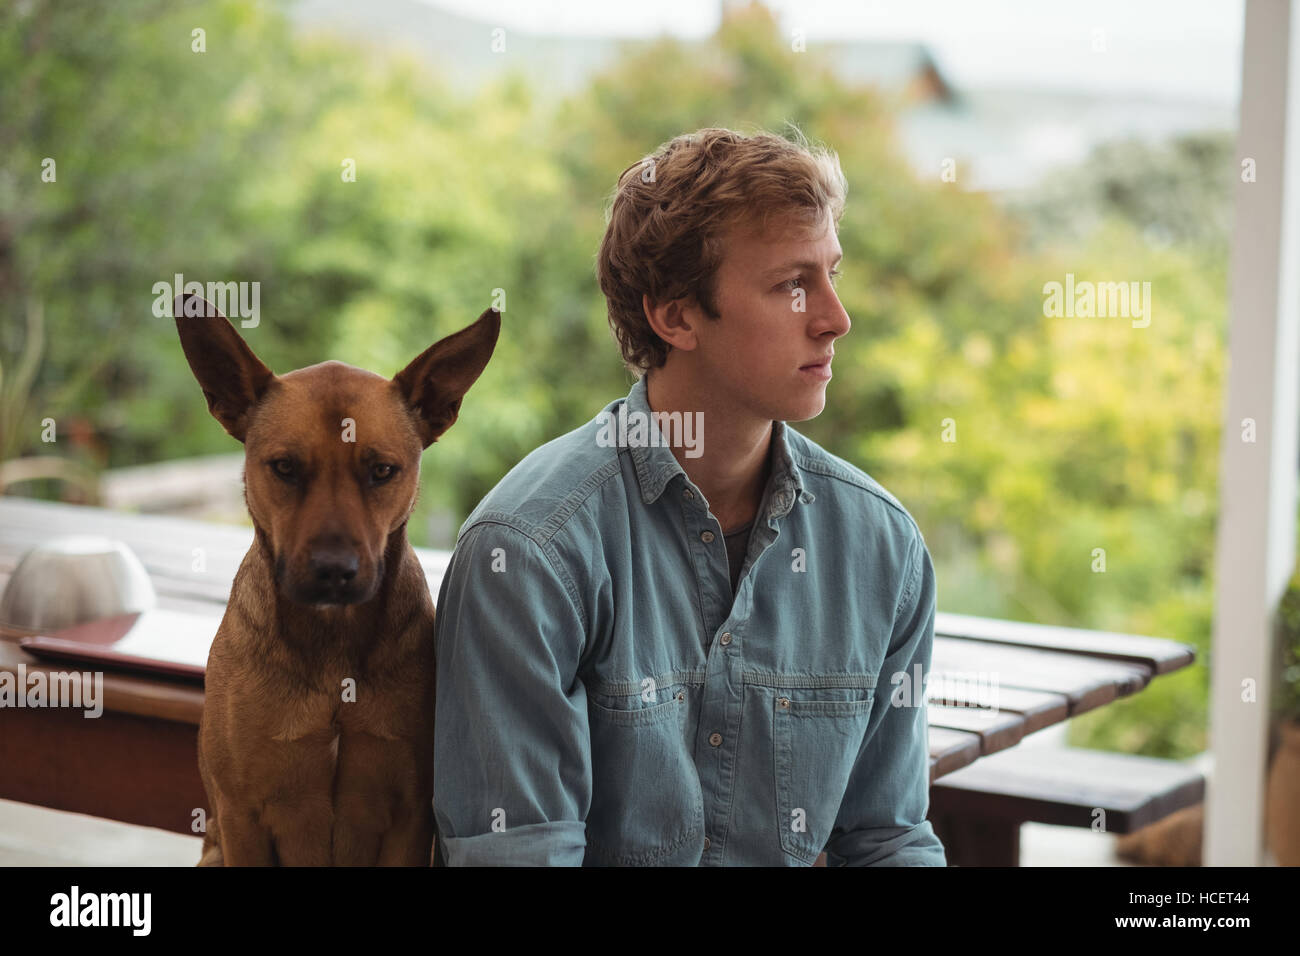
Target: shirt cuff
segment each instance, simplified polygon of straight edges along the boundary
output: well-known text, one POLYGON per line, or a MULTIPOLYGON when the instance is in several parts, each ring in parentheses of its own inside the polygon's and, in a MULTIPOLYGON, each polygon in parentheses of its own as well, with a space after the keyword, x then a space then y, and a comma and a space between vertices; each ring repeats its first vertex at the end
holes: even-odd
POLYGON ((493 832, 467 837, 441 837, 446 866, 582 866, 585 858, 585 821, 553 821, 510 828, 500 832, 493 832))
POLYGON ((861 830, 841 835, 827 849, 827 863, 831 866, 947 866, 945 850, 934 831, 930 820, 925 820, 913 827, 861 830))

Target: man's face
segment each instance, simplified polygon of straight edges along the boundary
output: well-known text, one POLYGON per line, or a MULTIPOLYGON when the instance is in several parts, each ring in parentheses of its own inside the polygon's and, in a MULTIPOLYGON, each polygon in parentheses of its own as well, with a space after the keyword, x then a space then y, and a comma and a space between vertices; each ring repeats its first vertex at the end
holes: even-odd
POLYGON ((731 415, 749 415, 760 421, 804 421, 823 411, 834 341, 850 329, 850 320, 833 288, 833 272, 842 255, 829 210, 820 229, 794 224, 774 223, 765 237, 734 231, 724 239, 724 254, 715 281, 715 303, 721 318, 710 320, 694 305, 692 311, 697 333, 696 363, 716 404, 731 415))

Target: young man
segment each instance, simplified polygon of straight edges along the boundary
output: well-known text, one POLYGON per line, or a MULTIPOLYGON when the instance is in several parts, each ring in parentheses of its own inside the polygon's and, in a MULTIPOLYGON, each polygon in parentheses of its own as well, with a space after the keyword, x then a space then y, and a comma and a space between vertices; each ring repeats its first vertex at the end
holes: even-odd
POLYGON ((785 426, 821 413, 836 341, 851 325, 833 287, 846 185, 834 155, 769 135, 709 129, 678 137, 621 175, 597 265, 612 327, 637 384, 589 423, 535 450, 506 475, 466 520, 437 603, 437 690, 434 803, 442 857, 448 864, 619 865, 811 865, 825 849, 830 865, 940 865, 947 861, 928 820, 927 720, 921 674, 930 664, 936 594, 932 564, 921 533, 905 509, 866 474, 785 426))

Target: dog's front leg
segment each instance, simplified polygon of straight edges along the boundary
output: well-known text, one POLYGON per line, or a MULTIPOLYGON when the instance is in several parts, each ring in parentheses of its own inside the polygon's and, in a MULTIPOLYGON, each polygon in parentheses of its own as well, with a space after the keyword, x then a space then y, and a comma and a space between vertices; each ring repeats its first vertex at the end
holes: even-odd
POLYGON ((238 811, 224 807, 220 817, 220 828, 219 832, 221 855, 226 866, 273 866, 277 863, 271 831, 258 820, 256 814, 252 810, 238 811))
POLYGON ((320 791, 289 803, 267 803, 264 818, 272 833, 277 864, 281 866, 327 866, 337 863, 332 832, 335 827, 335 817, 327 790, 320 791))
POLYGON ((429 866, 431 862, 434 833, 432 801, 424 801, 422 805, 405 807, 394 821, 394 825, 385 834, 378 861, 379 866, 429 866))
POLYGON ((384 829, 380 821, 384 812, 382 808, 375 806, 376 798, 374 794, 358 793, 343 793, 337 798, 335 818, 333 828, 333 861, 336 866, 374 866, 380 853, 384 829))
MULTIPOLYGON (((385 863, 384 854, 404 856, 389 848, 396 832, 408 840, 424 825, 422 819, 411 819, 406 810, 415 806, 414 789, 409 779, 410 747, 406 741, 380 738, 368 732, 344 733, 340 741, 335 792, 334 861, 336 865, 375 865, 385 863)), ((424 858, 414 865, 427 865, 432 833, 431 827, 425 845, 424 858)))

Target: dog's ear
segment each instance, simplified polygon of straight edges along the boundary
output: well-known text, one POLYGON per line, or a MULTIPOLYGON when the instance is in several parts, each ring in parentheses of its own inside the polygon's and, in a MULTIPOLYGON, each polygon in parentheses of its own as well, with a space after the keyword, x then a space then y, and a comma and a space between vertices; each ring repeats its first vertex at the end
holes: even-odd
POLYGON ((426 449, 455 422, 464 395, 484 370, 493 352, 500 331, 500 312, 489 307, 472 325, 441 340, 422 353, 393 378, 409 406, 417 413, 420 436, 426 449))
POLYGON ((211 304, 195 294, 181 294, 174 298, 174 314, 184 354, 201 387, 211 413, 232 437, 244 442, 247 430, 247 414, 274 378, 274 374, 260 361, 226 318, 211 304))

